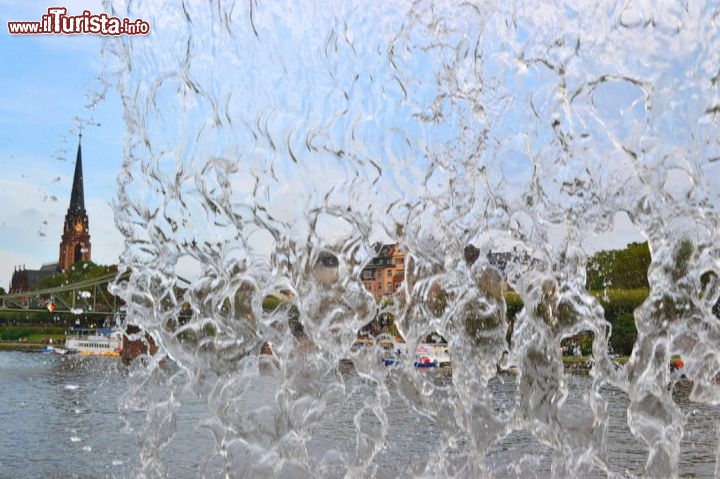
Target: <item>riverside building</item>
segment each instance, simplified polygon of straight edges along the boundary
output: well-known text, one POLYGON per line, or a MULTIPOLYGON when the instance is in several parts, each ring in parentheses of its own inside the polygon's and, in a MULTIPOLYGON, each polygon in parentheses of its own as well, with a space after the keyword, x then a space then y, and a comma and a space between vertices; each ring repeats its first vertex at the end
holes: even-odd
POLYGON ((375 298, 381 298, 384 296, 392 294, 398 289, 405 279, 405 253, 400 250, 397 244, 375 244, 376 255, 362 271, 361 276, 362 281, 365 288, 372 293, 375 298))

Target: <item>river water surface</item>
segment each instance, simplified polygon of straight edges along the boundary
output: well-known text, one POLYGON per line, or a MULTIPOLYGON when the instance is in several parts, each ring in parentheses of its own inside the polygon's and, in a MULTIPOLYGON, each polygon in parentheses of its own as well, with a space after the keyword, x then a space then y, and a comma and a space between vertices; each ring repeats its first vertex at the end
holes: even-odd
MULTIPOLYGON (((2 352, 0 356, 0 423, 4 432, 0 437, 0 477, 136 477, 140 457, 139 432, 145 420, 145 411, 124 409, 122 398, 127 392, 129 370, 113 359, 57 356, 36 353, 2 352)), ((434 419, 417 414, 391 392, 388 411, 387 447, 373 460, 377 477, 415 477, 421 474, 439 441, 444 441, 434 419)), ((190 392, 184 391, 176 412, 176 433, 161 453, 169 477, 222 477, 223 461, 214 454, 214 442, 210 430, 200 424, 209 419, 206 405, 190 392)), ((688 388, 678 385, 673 395, 685 418, 685 431, 681 446, 680 477, 714 477, 716 433, 714 419, 718 408, 694 404, 688 400, 688 388)), ((352 372, 342 374, 350 399, 327 404, 325 417, 308 446, 308 453, 320 460, 330 450, 351 456, 355 447, 355 427, 353 417, 372 386, 352 372)), ((487 461, 493 477, 547 477, 550 473, 550 452, 525 432, 510 432, 487 451, 487 461)), ((607 435, 607 458, 613 469, 611 475, 632 476, 641 474, 646 458, 645 448, 631 434, 624 418, 628 403, 626 394, 608 387, 602 391, 608 402, 610 417, 607 435)), ((570 429, 585 416, 578 394, 588 388, 590 377, 566 373, 570 393, 561 410, 562 421, 570 429)), ((244 396, 247 411, 256 411, 274 403, 275 379, 258 375, 258 380, 244 396)), ((513 407, 517 376, 503 374, 489 384, 495 396, 494 406, 498 415, 513 407)), ((341 477, 346 473, 342 457, 335 459, 324 457, 325 477, 341 477)), ((419 373, 433 375, 438 388, 437 394, 445 394, 443 387, 450 385, 450 371, 437 371, 419 373)), ((588 477, 606 476, 595 468, 588 477)), ((235 477, 245 476, 244 471, 236 470, 235 477)), ((463 444, 454 446, 460 454, 463 444)))

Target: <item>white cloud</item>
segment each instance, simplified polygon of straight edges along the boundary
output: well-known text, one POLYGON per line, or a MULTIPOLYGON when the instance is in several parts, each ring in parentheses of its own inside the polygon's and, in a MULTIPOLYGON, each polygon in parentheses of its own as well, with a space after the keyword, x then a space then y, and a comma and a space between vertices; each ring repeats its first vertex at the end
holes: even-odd
POLYGON ((123 246, 123 239, 120 233, 115 226, 114 219, 114 212, 108 202, 103 199, 97 198, 86 199, 86 208, 89 218, 92 249, 92 258, 94 262, 101 264, 117 264, 119 256, 123 246))
MULTIPOLYGON (((50 200, 29 177, 15 179, 0 179, 0 189, 4 207, 0 216, 0 284, 7 290, 14 266, 23 265, 29 269, 39 268, 42 263, 55 262, 58 258, 64 218, 69 203, 70 187, 58 187, 57 200, 50 200)), ((122 246, 122 238, 114 225, 114 214, 106 199, 86 196, 86 208, 89 217, 92 248, 92 258, 96 263, 107 264, 117 263, 122 246)), ((69 180, 61 182, 69 184, 69 180)), ((42 166, 36 165, 36 169, 42 166)))

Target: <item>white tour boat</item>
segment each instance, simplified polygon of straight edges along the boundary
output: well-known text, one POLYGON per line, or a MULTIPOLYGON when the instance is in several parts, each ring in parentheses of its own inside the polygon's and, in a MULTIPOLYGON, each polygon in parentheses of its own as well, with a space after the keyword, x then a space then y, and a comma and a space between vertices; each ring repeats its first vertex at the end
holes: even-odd
POLYGON ((122 331, 117 329, 111 329, 107 328, 103 329, 71 328, 67 334, 65 342, 65 350, 70 351, 75 351, 83 355, 114 356, 119 356, 122 349, 122 331))

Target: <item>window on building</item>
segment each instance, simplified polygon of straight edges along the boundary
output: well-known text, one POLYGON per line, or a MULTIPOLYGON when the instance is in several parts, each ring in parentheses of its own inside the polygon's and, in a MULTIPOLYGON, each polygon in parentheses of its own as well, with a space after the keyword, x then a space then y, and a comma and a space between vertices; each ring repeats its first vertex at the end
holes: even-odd
POLYGON ((392 270, 387 270, 386 276, 389 277, 393 276, 392 275, 392 270))
POLYGON ((404 259, 402 258, 395 258, 395 264, 400 265, 404 264, 404 259))
POLYGON ((393 291, 392 282, 388 282, 386 286, 386 289, 387 293, 392 293, 393 291))

